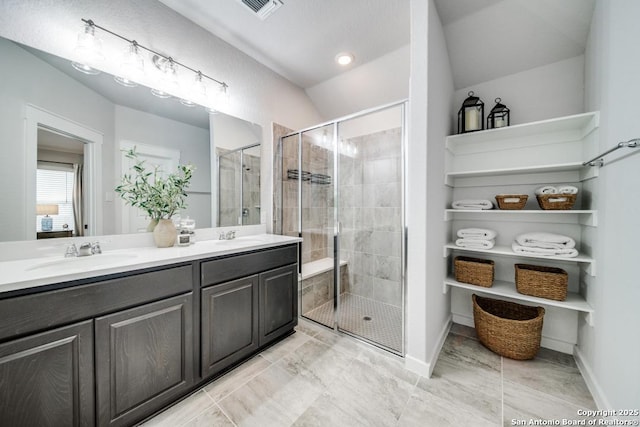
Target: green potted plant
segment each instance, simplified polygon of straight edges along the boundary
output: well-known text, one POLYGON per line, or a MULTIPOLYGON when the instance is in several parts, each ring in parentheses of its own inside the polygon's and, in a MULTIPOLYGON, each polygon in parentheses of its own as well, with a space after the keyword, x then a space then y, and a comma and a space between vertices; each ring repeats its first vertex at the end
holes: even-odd
POLYGON ((145 166, 145 161, 140 159, 134 147, 126 152, 126 157, 136 161, 130 173, 124 174, 119 185, 114 189, 128 205, 142 209, 151 219, 149 231, 153 231, 154 239, 157 247, 170 247, 174 245, 177 235, 177 231, 171 219, 178 210, 186 208, 186 189, 189 185, 194 169, 194 165, 179 165, 177 173, 165 174, 157 165, 150 171, 145 166))

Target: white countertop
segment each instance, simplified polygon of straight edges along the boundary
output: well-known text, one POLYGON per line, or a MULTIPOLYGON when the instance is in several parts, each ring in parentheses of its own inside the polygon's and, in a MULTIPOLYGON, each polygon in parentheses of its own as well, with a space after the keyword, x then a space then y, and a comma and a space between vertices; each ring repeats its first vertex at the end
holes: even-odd
POLYGON ((159 248, 147 246, 104 251, 100 254, 85 257, 65 258, 61 255, 0 262, 0 293, 22 290, 51 284, 112 274, 152 267, 191 261, 204 258, 220 256, 296 243, 303 239, 271 234, 246 235, 230 240, 203 240, 189 246, 176 246, 169 248, 159 248))

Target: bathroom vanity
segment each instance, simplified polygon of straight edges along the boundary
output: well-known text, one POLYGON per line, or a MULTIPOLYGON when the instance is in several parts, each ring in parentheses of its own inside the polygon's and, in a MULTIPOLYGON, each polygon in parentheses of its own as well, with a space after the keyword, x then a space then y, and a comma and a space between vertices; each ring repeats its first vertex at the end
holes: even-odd
MULTIPOLYGON (((131 425, 162 409, 280 338, 292 333, 298 314, 297 287, 297 238, 264 235, 257 239, 234 242, 200 242, 188 249, 146 249, 124 267, 112 253, 113 265, 107 263, 93 272, 79 272, 59 261, 61 268, 47 280, 41 277, 4 291, 0 285, 0 425, 131 425)), ((1 263, 15 269, 17 263, 1 263)))

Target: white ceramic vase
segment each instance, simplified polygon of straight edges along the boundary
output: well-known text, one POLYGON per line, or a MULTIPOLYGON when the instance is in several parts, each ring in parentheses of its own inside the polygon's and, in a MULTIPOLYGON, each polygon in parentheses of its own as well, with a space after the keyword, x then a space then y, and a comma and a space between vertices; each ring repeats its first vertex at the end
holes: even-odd
POLYGON ((163 248, 170 247, 174 246, 177 236, 177 230, 172 220, 168 219, 160 219, 157 224, 153 231, 153 235, 155 243, 158 248, 163 248))

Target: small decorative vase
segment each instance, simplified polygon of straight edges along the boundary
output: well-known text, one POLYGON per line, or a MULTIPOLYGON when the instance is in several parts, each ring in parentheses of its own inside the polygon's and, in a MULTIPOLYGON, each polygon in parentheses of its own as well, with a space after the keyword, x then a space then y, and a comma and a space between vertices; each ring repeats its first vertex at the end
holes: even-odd
POLYGON ((170 247, 174 246, 177 236, 177 231, 175 226, 171 219, 160 219, 157 224, 153 231, 153 235, 155 243, 158 248, 163 248, 170 247))
POLYGON ((146 231, 149 232, 153 232, 158 223, 158 220, 156 219, 151 219, 147 227, 146 231))

